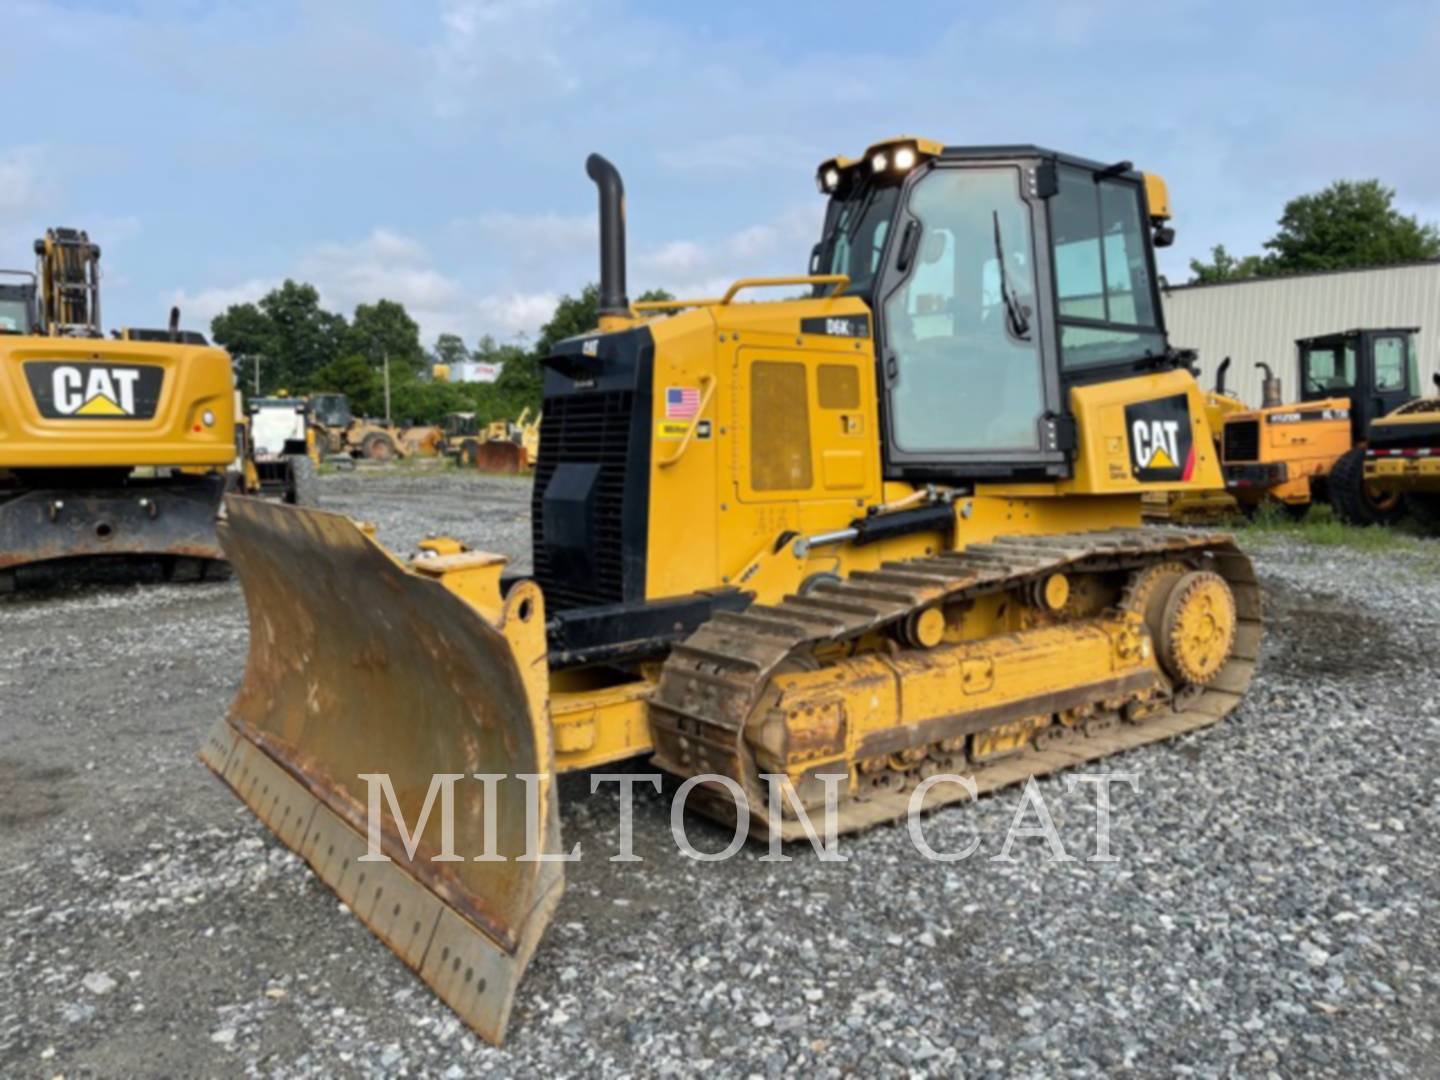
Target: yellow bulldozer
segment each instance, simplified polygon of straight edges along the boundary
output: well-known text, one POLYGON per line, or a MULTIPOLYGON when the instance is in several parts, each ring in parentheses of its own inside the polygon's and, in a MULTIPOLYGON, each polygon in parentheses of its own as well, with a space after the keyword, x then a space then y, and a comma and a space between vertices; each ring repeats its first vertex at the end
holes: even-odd
MULTIPOLYGON (((1147 493, 1143 498, 1145 520, 1153 522, 1195 525, 1215 524, 1230 521, 1242 512, 1234 496, 1223 489, 1206 490, 1197 488, 1183 491, 1147 493)), ((1204 403, 1207 425, 1214 439, 1214 452, 1223 465, 1221 438, 1226 416, 1245 411, 1246 405, 1227 391, 1226 378, 1233 359, 1227 355, 1217 367, 1214 388, 1204 394, 1204 403)))
POLYGON ((616 168, 596 154, 586 164, 600 194, 599 327, 557 344, 544 362, 544 420, 532 492, 533 573, 510 574, 504 557, 441 542, 404 561, 345 516, 231 497, 223 538, 247 595, 251 651, 239 697, 202 747, 202 760, 467 1022, 488 1039, 501 1039, 521 975, 564 888, 555 775, 646 755, 682 783, 690 806, 759 839, 801 840, 829 805, 837 835, 904 818, 913 798, 927 809, 1214 724, 1235 708, 1252 678, 1263 630, 1253 565, 1228 535, 1140 526, 1143 494, 1221 486, 1203 393, 1163 330, 1153 246, 1173 238, 1165 186, 1156 175, 1030 146, 964 148, 904 136, 819 165, 826 219, 805 275, 736 280, 719 298, 632 304, 626 297, 623 188, 616 168), (788 289, 791 299, 742 301, 763 286, 788 289), (973 775, 973 788, 930 780, 973 775))
POLYGON ((531 410, 527 405, 515 420, 500 419, 491 422, 480 429, 478 438, 462 443, 458 461, 465 466, 472 466, 482 472, 501 474, 519 474, 533 468, 538 459, 540 416, 531 417, 531 410))
POLYGON ((194 332, 180 331, 174 310, 168 329, 122 331, 105 340, 100 327, 99 247, 81 230, 55 227, 36 243, 37 273, 14 273, 0 292, 0 592, 109 556, 158 561, 167 578, 192 580, 218 571, 221 552, 214 522, 225 488, 225 469, 234 459, 234 386, 230 357, 194 332))

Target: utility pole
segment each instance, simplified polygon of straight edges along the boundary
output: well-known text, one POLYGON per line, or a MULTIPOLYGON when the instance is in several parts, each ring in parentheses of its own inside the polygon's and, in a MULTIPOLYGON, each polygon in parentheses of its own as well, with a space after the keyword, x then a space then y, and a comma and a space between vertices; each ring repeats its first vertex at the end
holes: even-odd
POLYGON ((257 398, 260 394, 260 358, 259 354, 254 354, 252 358, 253 362, 253 393, 257 398))
POLYGON ((388 355, 388 349, 383 352, 383 378, 384 384, 385 418, 387 428, 391 426, 391 396, 388 355))

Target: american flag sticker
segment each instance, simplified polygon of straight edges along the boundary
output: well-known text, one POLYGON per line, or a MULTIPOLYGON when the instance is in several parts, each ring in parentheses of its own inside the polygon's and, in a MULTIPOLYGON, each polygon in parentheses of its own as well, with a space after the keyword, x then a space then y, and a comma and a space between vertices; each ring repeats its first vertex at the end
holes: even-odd
POLYGON ((690 387, 668 387, 665 396, 665 419, 690 420, 695 418, 699 410, 700 396, 698 388, 690 387))

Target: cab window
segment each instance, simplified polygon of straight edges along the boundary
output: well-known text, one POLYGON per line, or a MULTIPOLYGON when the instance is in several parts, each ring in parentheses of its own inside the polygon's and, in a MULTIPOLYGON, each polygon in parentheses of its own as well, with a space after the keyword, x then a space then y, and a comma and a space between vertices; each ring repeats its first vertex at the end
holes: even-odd
POLYGON ((910 189, 908 208, 921 228, 906 281, 886 298, 883 309, 887 348, 896 365, 890 392, 894 445, 903 452, 976 452, 1038 448, 1038 418, 1044 410, 1039 336, 1032 325, 1038 320, 1030 208, 1022 198, 1020 169, 1007 166, 932 169, 910 189))
MULTIPOLYGON (((1408 366, 1406 360, 1406 340, 1399 336, 1384 336, 1374 339, 1373 351, 1375 374, 1375 390, 1380 391, 1402 391, 1407 389, 1408 366)), ((1419 387, 1412 387, 1411 392, 1416 392, 1419 387)))
POLYGON ((1077 369, 1161 354, 1165 349, 1145 243, 1143 211, 1138 184, 1116 179, 1096 180, 1093 174, 1077 168, 1061 167, 1059 193, 1050 200, 1050 224, 1053 246, 1063 367, 1077 369))
POLYGON ((0 298, 0 332, 15 334, 29 334, 32 330, 30 322, 30 307, 27 301, 0 298))
POLYGON ((1353 389, 1355 376, 1355 352, 1353 346, 1347 346, 1342 349, 1331 347, 1321 347, 1306 349, 1304 356, 1304 383, 1307 391, 1320 393, 1347 392, 1353 389))
POLYGON ((872 289, 899 194, 898 186, 872 186, 862 194, 840 204, 832 227, 827 227, 827 233, 833 236, 832 245, 820 272, 846 274, 849 278, 847 292, 853 295, 868 295, 872 289))

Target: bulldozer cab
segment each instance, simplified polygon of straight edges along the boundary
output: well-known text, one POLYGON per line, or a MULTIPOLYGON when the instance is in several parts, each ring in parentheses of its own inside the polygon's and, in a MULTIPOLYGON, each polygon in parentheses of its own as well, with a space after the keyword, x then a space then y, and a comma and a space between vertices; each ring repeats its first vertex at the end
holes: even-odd
POLYGON ((1302 402, 1342 397, 1349 399, 1352 434, 1356 442, 1363 441, 1372 421, 1388 414, 1421 394, 1415 338, 1419 328, 1356 329, 1298 340, 1302 402))
POLYGON ((1069 474, 1072 428, 1063 420, 1069 386, 1115 378, 1178 362, 1167 346, 1151 244, 1170 240, 1163 184, 1123 163, 1106 165, 1034 147, 953 148, 914 139, 873 145, 860 160, 831 159, 819 168, 819 187, 830 196, 823 235, 812 256, 812 272, 848 276, 847 293, 866 299, 876 325, 852 318, 848 333, 875 337, 887 476, 894 479, 1063 477, 1069 474))
POLYGON ((310 415, 314 422, 328 428, 342 429, 348 427, 353 421, 347 395, 337 393, 320 393, 311 395, 309 399, 310 415))

